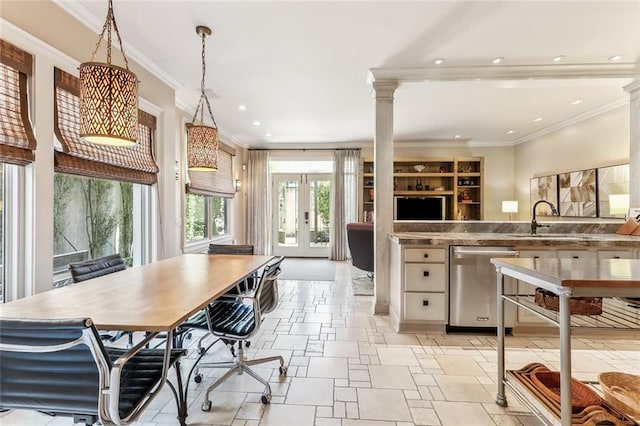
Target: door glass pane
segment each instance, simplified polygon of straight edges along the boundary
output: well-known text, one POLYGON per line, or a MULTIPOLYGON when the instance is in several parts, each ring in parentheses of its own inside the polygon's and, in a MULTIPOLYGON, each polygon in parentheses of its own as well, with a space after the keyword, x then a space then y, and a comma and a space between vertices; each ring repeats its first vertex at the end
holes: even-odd
POLYGON ((310 247, 328 247, 329 243, 329 223, 330 201, 330 180, 309 180, 309 194, 310 198, 309 213, 309 239, 310 247))
POLYGON ((278 246, 295 247, 299 245, 298 222, 298 203, 300 188, 300 184, 298 180, 280 180, 278 184, 277 192, 278 196, 278 246))

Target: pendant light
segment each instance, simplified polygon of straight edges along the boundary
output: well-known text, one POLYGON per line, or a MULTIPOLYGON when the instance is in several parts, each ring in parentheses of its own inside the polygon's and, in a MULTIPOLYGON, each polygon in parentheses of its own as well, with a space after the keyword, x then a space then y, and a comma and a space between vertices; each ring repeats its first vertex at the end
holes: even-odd
POLYGON ((80 136, 87 141, 98 144, 122 146, 131 146, 136 143, 138 135, 138 81, 136 75, 130 71, 113 11, 112 0, 109 0, 106 20, 90 62, 82 63, 79 68, 80 74, 80 136), (125 68, 111 64, 112 27, 115 31, 124 61, 125 68), (106 50, 106 63, 96 62, 96 56, 106 32, 107 37, 106 50))
POLYGON ((192 171, 216 171, 218 168, 218 130, 212 112, 210 104, 204 89, 206 69, 205 56, 205 40, 207 36, 211 35, 211 29, 205 26, 196 26, 196 33, 201 37, 202 43, 202 54, 201 52, 202 63, 201 95, 193 117, 192 122, 187 124, 187 151, 188 169, 192 171), (208 110, 210 118, 213 123, 213 127, 204 124, 204 109, 205 103, 208 110))

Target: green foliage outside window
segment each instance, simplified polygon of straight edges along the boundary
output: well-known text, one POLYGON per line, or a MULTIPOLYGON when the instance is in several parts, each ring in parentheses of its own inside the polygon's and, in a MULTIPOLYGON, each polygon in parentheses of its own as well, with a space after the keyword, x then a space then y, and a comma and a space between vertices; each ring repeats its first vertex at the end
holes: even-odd
POLYGON ((186 241, 194 241, 206 238, 207 229, 206 226, 206 200, 204 196, 188 193, 186 196, 185 221, 185 237, 186 241))
POLYGON ((133 236, 133 184, 124 182, 120 182, 121 205, 119 219, 120 226, 119 241, 119 251, 125 262, 128 266, 132 266, 133 262, 132 254, 133 236))
POLYGON ((89 241, 89 247, 91 258, 95 258, 103 256, 103 252, 118 224, 118 218, 113 211, 113 194, 114 182, 94 179, 80 181, 85 200, 85 208, 86 230, 89 241))

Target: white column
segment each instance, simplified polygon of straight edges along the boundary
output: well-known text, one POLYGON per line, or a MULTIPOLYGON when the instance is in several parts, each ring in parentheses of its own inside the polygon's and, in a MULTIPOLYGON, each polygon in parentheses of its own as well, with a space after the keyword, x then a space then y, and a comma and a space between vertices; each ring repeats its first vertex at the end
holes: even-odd
POLYGON ((629 154, 630 168, 630 207, 640 207, 640 80, 636 79, 623 89, 630 94, 630 150, 629 154))
POLYGON ((389 235, 393 230, 393 97, 398 81, 391 81, 377 81, 372 83, 375 91, 375 125, 374 150, 375 196, 374 200, 375 222, 374 234, 375 242, 375 273, 373 314, 389 314, 390 248, 389 235))

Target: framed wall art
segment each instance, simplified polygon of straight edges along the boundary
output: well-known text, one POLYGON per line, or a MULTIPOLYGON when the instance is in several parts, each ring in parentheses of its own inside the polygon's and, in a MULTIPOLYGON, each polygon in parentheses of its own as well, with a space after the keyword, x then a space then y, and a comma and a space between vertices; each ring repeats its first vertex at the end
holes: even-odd
MULTIPOLYGON (((533 207, 534 203, 540 200, 545 200, 551 202, 554 206, 558 207, 558 194, 557 175, 535 177, 530 180, 530 197, 531 207, 533 207)), ((548 216, 552 215, 551 209, 546 204, 542 204, 537 209, 536 214, 539 216, 548 216)))
POLYGON ((630 164, 623 164, 608 167, 598 168, 597 171, 598 197, 598 212, 599 217, 608 218, 624 218, 626 213, 612 212, 610 200, 617 195, 629 194, 630 168, 630 164))
POLYGON ((561 216, 578 217, 597 217, 596 169, 588 169, 586 170, 563 173, 558 175, 559 196, 559 211, 561 216))

